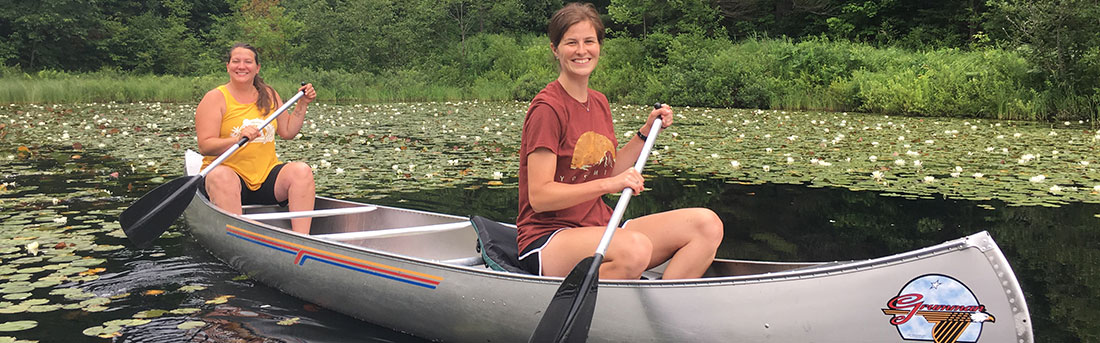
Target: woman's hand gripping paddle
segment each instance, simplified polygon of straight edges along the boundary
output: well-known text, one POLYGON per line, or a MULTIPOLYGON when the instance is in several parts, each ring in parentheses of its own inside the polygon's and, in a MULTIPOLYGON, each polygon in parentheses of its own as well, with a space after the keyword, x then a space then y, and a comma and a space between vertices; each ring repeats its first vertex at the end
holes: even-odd
MULTIPOLYGON (((619 225, 628 203, 633 193, 632 188, 624 188, 594 255, 583 260, 574 267, 559 287, 539 323, 529 342, 584 342, 587 338, 593 315, 596 300, 599 268, 615 230, 619 225)), ((652 126, 634 167, 640 174, 662 125, 662 120, 658 117, 652 126)), ((661 103, 656 103, 655 109, 661 108, 661 103)))
MULTIPOLYGON (((120 214, 119 221, 126 235, 134 245, 140 248, 148 247, 150 243, 161 235, 182 213, 190 203, 203 177, 249 141, 249 137, 242 137, 237 143, 224 152, 214 161, 196 175, 179 177, 154 189, 139 199, 120 214)), ((274 120, 304 95, 304 91, 299 91, 272 114, 257 128, 261 130, 274 120)))

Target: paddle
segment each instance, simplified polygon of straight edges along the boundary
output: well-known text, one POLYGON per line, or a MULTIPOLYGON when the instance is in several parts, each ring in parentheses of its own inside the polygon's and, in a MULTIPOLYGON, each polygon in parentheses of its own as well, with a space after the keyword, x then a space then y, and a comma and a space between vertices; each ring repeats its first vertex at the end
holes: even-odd
MULTIPOLYGON (((574 267, 559 287, 540 321, 529 342, 585 342, 593 315, 596 298, 599 268, 615 230, 619 225, 633 191, 630 187, 624 188, 594 255, 583 260, 574 267)), ((640 174, 663 122, 658 117, 653 124, 634 167, 640 174)), ((654 107, 658 110, 662 104, 656 103, 654 107)))
MULTIPOLYGON (((209 165, 196 175, 179 177, 154 189, 135 202, 119 215, 119 221, 126 235, 134 245, 140 248, 145 248, 165 231, 179 217, 189 204, 203 177, 249 141, 248 137, 242 137, 237 143, 224 152, 209 165)), ((304 91, 299 91, 264 121, 257 129, 261 130, 274 120, 304 95, 304 91)))

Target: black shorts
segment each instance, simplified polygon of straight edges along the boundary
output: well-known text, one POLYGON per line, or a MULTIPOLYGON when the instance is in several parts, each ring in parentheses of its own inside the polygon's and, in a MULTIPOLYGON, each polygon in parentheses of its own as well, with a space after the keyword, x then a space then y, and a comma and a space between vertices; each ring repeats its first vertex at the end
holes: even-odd
MULTIPOLYGON (((240 183, 240 197, 242 205, 272 205, 287 206, 289 199, 280 202, 276 200, 275 193, 275 186, 278 175, 285 163, 280 163, 273 167, 259 189, 254 191, 249 189, 245 181, 238 176, 240 183)), ((207 196, 205 187, 200 187, 200 191, 207 196)))
MULTIPOLYGON (((567 230, 567 228, 563 228, 543 235, 531 242, 524 250, 519 253, 519 266, 529 273, 542 276, 541 259, 541 251, 555 234, 563 230, 567 230)), ((626 220, 620 224, 619 229, 624 228, 630 220, 626 220)))
POLYGON ((553 236, 555 234, 564 229, 559 229, 541 236, 536 239, 527 246, 524 250, 519 253, 519 266, 527 272, 536 275, 541 275, 541 251, 553 236))

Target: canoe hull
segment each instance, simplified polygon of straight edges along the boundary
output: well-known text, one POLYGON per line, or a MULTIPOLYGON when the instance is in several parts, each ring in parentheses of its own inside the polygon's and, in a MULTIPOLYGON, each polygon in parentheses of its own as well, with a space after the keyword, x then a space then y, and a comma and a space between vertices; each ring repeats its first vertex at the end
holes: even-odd
MULTIPOLYGON (((962 313, 970 322, 955 325, 958 342, 1033 342, 1029 313, 1014 273, 990 236, 983 232, 920 250, 871 260, 828 264, 808 264, 801 268, 746 275, 723 275, 722 268, 767 268, 767 264, 746 265, 724 260, 715 261, 710 277, 691 280, 644 280, 600 283, 595 313, 589 337, 591 342, 700 342, 723 341, 760 342, 913 342, 942 332, 949 320, 940 318, 946 313, 962 313)), ((527 340, 562 279, 494 272, 481 265, 469 266, 445 262, 476 258, 476 235, 471 228, 436 233, 336 242, 298 234, 266 223, 247 221, 216 208, 198 194, 184 215, 193 235, 218 258, 252 278, 294 296, 362 320, 427 339, 451 342, 514 342, 527 340)), ((335 232, 435 224, 466 220, 461 217, 379 206, 379 210, 349 220, 315 220, 313 232, 335 232)), ((362 205, 319 197, 318 208, 362 205)))

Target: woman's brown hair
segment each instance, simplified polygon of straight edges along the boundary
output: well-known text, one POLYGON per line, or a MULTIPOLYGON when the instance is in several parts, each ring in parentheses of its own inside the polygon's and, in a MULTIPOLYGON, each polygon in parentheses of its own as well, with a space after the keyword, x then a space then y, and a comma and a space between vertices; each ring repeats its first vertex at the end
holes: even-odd
MULTIPOLYGON (((262 115, 265 116, 270 112, 273 106, 271 97, 268 90, 270 87, 264 83, 262 78, 257 73, 253 80, 253 85, 258 92, 258 97, 256 103, 257 108, 260 110, 262 115)), ((246 43, 236 43, 228 51, 224 62, 229 63, 232 55, 232 51, 238 48, 242 48, 250 50, 254 55, 254 59, 257 66, 260 66, 260 57, 256 48, 246 43)))
POLYGON ((598 41, 602 46, 604 36, 605 29, 599 14, 591 3, 578 3, 574 2, 568 4, 553 14, 549 21, 547 30, 552 46, 557 47, 568 28, 577 23, 587 20, 594 26, 598 41))

